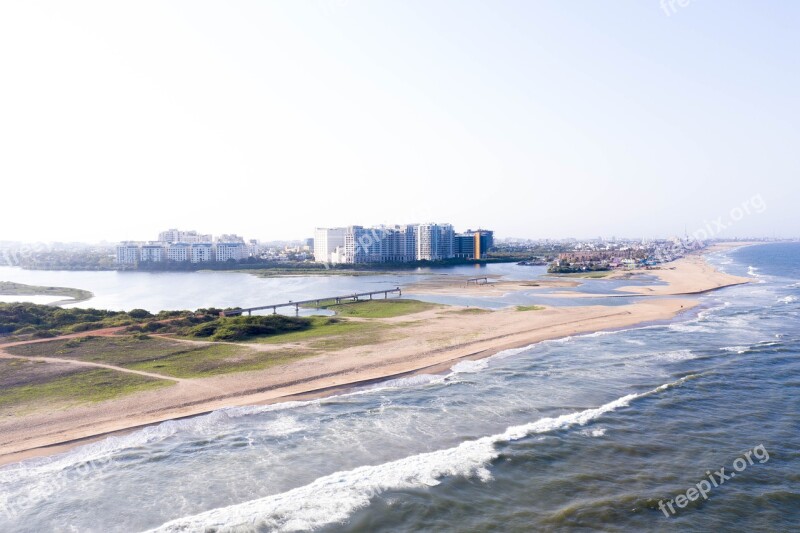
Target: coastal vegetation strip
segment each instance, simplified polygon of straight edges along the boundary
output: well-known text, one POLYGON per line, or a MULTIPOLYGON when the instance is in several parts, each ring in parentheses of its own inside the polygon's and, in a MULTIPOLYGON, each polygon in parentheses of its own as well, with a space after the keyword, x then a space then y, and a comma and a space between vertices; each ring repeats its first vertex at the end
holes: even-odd
MULTIPOLYGON (((164 313, 154 316, 145 311, 124 313, 93 310, 57 309, 31 304, 10 304, 0 307, 9 319, 4 322, 17 339, 27 337, 31 340, 0 345, 10 356, 51 359, 38 367, 47 374, 50 365, 62 365, 65 360, 114 366, 121 374, 130 369, 171 378, 200 378, 229 373, 261 370, 323 353, 387 340, 399 325, 380 320, 443 307, 414 300, 392 299, 355 302, 330 306, 338 314, 354 317, 292 317, 280 315, 220 317, 217 309, 164 313), (40 330, 52 335, 63 332, 72 335, 51 340, 37 339, 40 330), (97 327, 114 325, 119 327, 96 332, 97 327)), ((128 386, 120 389, 120 394, 127 394, 128 386)))
POLYGON ((411 314, 444 307, 443 305, 430 303, 411 299, 398 299, 379 299, 345 302, 337 304, 330 300, 320 302, 319 308, 334 311, 337 316, 368 318, 389 318, 411 314))
POLYGON ((188 312, 165 312, 153 315, 143 309, 135 309, 128 312, 73 308, 66 309, 23 302, 24 303, 0 303, 0 335, 19 337, 46 338, 106 328, 127 326, 157 320, 171 319, 192 314, 188 312))
POLYGON ((535 311, 544 310, 545 308, 544 306, 534 305, 518 305, 514 308, 518 311, 535 311))
POLYGON ((65 299, 51 303, 50 305, 58 305, 68 303, 75 303, 88 300, 95 295, 91 292, 86 290, 66 287, 38 286, 6 281, 0 281, 0 295, 23 296, 51 296, 65 299))

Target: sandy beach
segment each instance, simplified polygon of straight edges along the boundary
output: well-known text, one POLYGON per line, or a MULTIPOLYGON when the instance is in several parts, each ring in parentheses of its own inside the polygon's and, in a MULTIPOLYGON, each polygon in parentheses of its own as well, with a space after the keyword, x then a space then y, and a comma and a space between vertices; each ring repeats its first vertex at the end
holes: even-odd
MULTIPOLYGON (((608 306, 549 307, 539 311, 520 311, 512 308, 489 312, 473 313, 457 307, 441 307, 414 314, 379 320, 400 327, 377 343, 340 349, 265 370, 194 379, 173 379, 174 385, 154 391, 136 393, 119 399, 64 409, 34 412, 21 416, 6 416, 0 423, 0 465, 35 456, 52 454, 109 434, 177 418, 197 415, 225 407, 262 404, 331 394, 358 385, 418 372, 431 373, 444 371, 459 360, 484 358, 507 349, 524 347, 544 340, 628 327, 643 323, 667 320, 696 306, 697 300, 674 295, 692 295, 750 280, 716 271, 698 254, 670 264, 667 269, 646 271, 664 284, 623 288, 632 294, 674 297, 666 298, 636 298, 626 305, 608 306)), ((499 282, 496 287, 460 287, 462 291, 496 290, 506 292, 531 289, 531 283, 541 284, 540 280, 528 282, 499 282)), ((578 282, 571 280, 555 281, 563 285, 543 285, 569 287, 578 282)), ((428 290, 454 290, 444 285, 439 287, 429 286, 428 290)), ((10 356, 0 344, 0 358, 10 356)), ((260 349, 273 349, 262 344, 260 349)))

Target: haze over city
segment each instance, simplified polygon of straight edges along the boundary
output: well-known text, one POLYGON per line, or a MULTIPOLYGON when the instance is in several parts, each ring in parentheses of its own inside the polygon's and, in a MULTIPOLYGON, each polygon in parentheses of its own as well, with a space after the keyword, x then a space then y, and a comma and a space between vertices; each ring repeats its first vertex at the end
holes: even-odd
POLYGON ((502 237, 670 236, 703 227, 758 195, 765 208, 743 217, 715 236, 797 236, 798 160, 798 119, 798 4, 706 1, 664 7, 655 1, 556 3, 408 2, 384 3, 322 0, 307 2, 243 2, 232 5, 191 2, 4 2, 0 8, 0 63, 7 83, 0 84, 0 173, 3 177, 0 240, 81 241, 145 239, 165 228, 178 226, 213 233, 234 232, 263 240, 311 237, 315 226, 446 221, 461 229, 483 225, 502 237))

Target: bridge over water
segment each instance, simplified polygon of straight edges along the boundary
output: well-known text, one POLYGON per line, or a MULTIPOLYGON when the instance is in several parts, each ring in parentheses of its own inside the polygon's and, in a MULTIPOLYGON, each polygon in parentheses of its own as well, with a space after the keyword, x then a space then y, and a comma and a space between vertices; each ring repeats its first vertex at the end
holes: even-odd
POLYGON ((291 301, 284 303, 266 305, 247 308, 240 308, 229 310, 221 311, 219 316, 226 317, 230 316, 251 315, 253 311, 272 309, 275 315, 278 308, 295 306, 296 315, 299 315, 300 306, 313 303, 316 307, 320 307, 321 302, 332 301, 339 305, 343 301, 358 301, 362 298, 368 297, 371 301, 374 296, 382 294, 386 300, 389 295, 396 293, 399 297, 403 296, 400 287, 396 288, 337 296, 297 301, 291 301))

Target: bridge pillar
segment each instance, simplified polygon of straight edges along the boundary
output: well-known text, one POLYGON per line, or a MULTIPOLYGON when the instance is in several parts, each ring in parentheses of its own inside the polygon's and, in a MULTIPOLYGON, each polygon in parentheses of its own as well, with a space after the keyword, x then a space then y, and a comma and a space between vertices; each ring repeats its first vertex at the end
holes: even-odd
POLYGON ((296 304, 296 316, 299 316, 299 304, 296 304))

